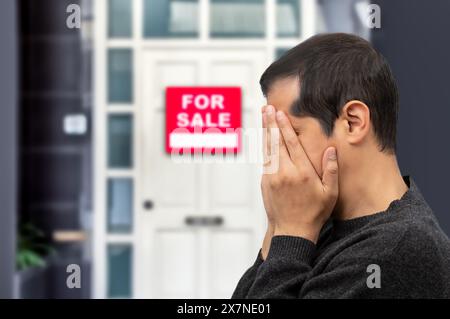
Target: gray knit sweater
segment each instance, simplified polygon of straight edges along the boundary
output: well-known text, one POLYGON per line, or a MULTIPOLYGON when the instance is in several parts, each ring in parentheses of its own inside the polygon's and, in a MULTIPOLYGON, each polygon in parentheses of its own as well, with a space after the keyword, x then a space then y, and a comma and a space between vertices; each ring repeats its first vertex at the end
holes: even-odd
POLYGON ((260 252, 252 267, 247 270, 239 282, 231 298, 450 298, 450 241, 440 228, 436 219, 413 181, 405 178, 410 188, 401 199, 393 201, 386 211, 346 221, 330 221, 323 227, 317 245, 303 238, 287 236, 276 236, 272 238, 270 250, 265 261, 261 259, 260 252))

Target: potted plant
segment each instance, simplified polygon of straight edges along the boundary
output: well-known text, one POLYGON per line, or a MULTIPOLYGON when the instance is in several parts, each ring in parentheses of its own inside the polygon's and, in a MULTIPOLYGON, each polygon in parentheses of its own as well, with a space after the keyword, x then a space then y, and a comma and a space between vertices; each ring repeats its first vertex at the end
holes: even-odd
POLYGON ((16 286, 16 298, 45 298, 47 294, 46 291, 48 256, 53 254, 53 249, 47 242, 46 237, 42 230, 39 229, 31 223, 25 223, 20 225, 18 235, 18 243, 16 255, 16 265, 17 271, 15 288, 16 286))

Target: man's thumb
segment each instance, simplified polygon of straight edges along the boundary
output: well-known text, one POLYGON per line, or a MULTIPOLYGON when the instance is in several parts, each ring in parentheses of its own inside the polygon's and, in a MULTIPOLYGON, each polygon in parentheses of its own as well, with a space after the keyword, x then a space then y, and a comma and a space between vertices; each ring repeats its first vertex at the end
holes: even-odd
POLYGON ((322 163, 323 176, 322 177, 322 183, 327 192, 331 192, 337 196, 338 190, 338 165, 336 147, 330 147, 325 150, 322 163))

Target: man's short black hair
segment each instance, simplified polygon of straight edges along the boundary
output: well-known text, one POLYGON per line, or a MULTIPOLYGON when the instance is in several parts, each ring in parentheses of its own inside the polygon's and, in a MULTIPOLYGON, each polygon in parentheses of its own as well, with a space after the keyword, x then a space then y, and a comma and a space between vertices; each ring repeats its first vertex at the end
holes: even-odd
POLYGON ((268 67, 260 79, 260 84, 265 97, 269 93, 270 87, 276 80, 293 76, 298 76, 300 87, 300 96, 291 108, 291 114, 295 116, 310 116, 319 120, 326 135, 331 136, 335 121, 339 116, 342 108, 348 101, 357 100, 364 102, 369 108, 371 121, 375 134, 379 141, 380 149, 391 152, 395 151, 396 139, 396 128, 399 104, 396 82, 385 58, 371 46, 369 42, 357 36, 343 33, 315 35, 288 51, 268 67))

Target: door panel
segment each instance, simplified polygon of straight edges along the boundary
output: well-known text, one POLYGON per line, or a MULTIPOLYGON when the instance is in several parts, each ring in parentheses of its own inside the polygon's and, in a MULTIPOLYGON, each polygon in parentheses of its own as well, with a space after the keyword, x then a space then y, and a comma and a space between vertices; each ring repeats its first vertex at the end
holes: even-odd
POLYGON ((211 185, 211 206, 224 208, 229 207, 244 207, 248 209, 250 204, 248 200, 251 195, 251 189, 249 184, 253 181, 252 171, 248 168, 246 164, 213 164, 211 171, 211 177, 210 181, 211 185), (233 184, 233 188, 229 186, 233 184))
POLYGON ((191 231, 164 230, 158 231, 155 239, 157 244, 160 248, 158 251, 160 256, 158 259, 159 266, 158 273, 158 277, 160 280, 158 289, 161 293, 161 298, 188 298, 195 295, 197 273, 198 265, 198 258, 195 258, 196 252, 196 239, 195 232, 191 231))
MULTIPOLYGON (((255 171, 255 163, 256 159, 253 152, 258 152, 257 148, 250 144, 251 140, 246 140, 244 135, 242 151, 234 156, 235 164, 221 163, 214 163, 210 165, 210 191, 211 204, 210 208, 213 213, 227 211, 229 214, 235 212, 242 214, 252 214, 255 212, 252 209, 253 201, 252 199, 255 195, 255 185, 258 186, 257 177, 257 171, 255 171)), ((255 114, 254 110, 243 110, 243 127, 248 128, 255 127, 255 120, 252 118, 255 114)))
POLYGON ((193 59, 196 57, 192 57, 192 60, 187 60, 178 62, 161 60, 153 66, 153 78, 152 85, 155 85, 154 90, 150 90, 155 94, 152 97, 158 106, 159 107, 164 107, 165 88, 168 86, 185 86, 199 84, 199 64, 193 59))
POLYGON ((169 155, 164 153, 164 113, 162 109, 155 110, 155 121, 152 127, 155 137, 151 145, 145 146, 151 149, 151 153, 155 154, 152 158, 148 160, 155 169, 150 169, 148 177, 150 183, 155 184, 154 191, 154 198, 158 200, 158 207, 154 207, 163 210, 174 208, 193 211, 196 205, 196 196, 197 168, 189 163, 182 163, 174 162, 169 155), (162 177, 160 172, 165 172, 162 177))
POLYGON ((243 273, 243 271, 249 267, 250 263, 249 256, 257 254, 253 250, 253 240, 251 232, 241 231, 219 231, 211 234, 211 271, 210 275, 211 283, 211 296, 214 298, 231 298, 230 292, 232 292, 243 273))

